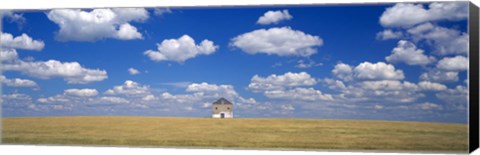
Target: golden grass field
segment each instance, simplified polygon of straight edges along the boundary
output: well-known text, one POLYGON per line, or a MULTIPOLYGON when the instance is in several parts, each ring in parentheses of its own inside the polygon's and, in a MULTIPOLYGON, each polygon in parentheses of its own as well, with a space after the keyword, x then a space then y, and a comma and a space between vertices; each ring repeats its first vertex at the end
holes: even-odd
POLYGON ((466 152, 468 145, 467 124, 453 124, 383 121, 335 120, 311 119, 249 119, 245 118, 225 119, 197 118, 140 117, 114 117, 92 116, 90 117, 38 117, 16 118, 3 118, 2 142, 8 144, 32 144, 65 145, 123 146, 162 147, 203 147, 277 149, 330 149, 339 150, 343 149, 354 150, 431 151, 466 152))

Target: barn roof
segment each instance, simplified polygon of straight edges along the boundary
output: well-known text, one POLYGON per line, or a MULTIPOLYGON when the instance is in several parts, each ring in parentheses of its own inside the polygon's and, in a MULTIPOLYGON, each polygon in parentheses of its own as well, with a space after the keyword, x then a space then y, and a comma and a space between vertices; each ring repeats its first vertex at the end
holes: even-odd
POLYGON ((215 102, 212 104, 233 104, 231 102, 222 97, 222 98, 219 99, 215 102))

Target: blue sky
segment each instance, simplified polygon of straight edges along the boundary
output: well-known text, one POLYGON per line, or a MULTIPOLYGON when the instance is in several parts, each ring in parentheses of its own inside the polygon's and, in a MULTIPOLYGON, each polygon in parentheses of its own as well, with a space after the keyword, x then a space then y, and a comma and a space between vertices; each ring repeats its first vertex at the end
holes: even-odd
POLYGON ((307 6, 180 8, 66 9, 39 11, 2 11, 3 30, 1 47, 3 70, 2 82, 3 116, 116 115, 164 116, 207 117, 211 116, 211 103, 223 96, 235 104, 234 117, 272 117, 360 119, 448 122, 466 123, 468 56, 468 35, 467 31, 468 3, 456 2, 450 3, 414 4, 404 3, 379 5, 307 6))

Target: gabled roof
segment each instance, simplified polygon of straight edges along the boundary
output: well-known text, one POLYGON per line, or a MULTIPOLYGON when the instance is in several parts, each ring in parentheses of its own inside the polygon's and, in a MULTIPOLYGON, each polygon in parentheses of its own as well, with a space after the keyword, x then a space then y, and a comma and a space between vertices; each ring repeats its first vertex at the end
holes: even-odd
POLYGON ((222 98, 219 99, 215 102, 212 104, 233 104, 231 102, 222 97, 222 98))

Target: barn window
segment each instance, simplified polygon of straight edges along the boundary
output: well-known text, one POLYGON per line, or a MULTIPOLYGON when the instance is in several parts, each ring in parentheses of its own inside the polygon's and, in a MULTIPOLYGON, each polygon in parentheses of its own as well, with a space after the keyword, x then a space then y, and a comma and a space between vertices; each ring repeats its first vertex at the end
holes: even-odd
POLYGON ((215 111, 216 110, 219 108, 215 107, 215 111))
POLYGON ((228 110, 230 110, 230 107, 227 107, 228 110))

